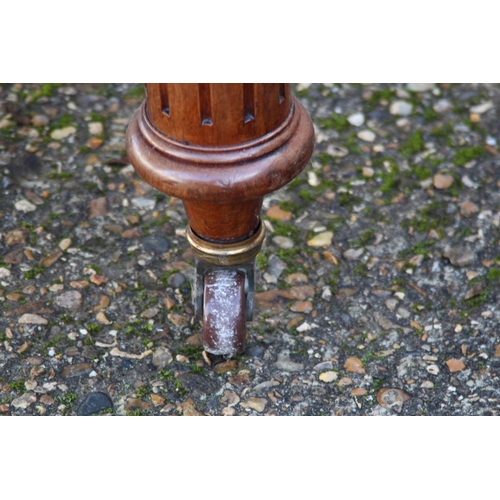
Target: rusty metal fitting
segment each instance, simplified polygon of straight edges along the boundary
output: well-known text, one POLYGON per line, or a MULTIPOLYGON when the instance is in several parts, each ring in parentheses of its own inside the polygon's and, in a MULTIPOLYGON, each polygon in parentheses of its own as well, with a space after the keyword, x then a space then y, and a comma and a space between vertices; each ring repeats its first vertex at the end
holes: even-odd
POLYGON ((207 241, 201 238, 192 231, 191 227, 188 226, 186 235, 196 257, 207 263, 219 266, 236 266, 250 261, 256 257, 260 250, 265 237, 265 226, 261 221, 258 228, 250 238, 236 243, 222 244, 207 241))

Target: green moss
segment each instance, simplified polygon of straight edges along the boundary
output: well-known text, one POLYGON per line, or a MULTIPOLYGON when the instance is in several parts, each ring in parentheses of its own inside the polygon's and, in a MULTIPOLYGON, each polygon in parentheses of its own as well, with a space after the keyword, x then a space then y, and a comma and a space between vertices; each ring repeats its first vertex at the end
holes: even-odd
POLYGON ((318 119, 318 122, 321 127, 328 129, 334 129, 341 132, 348 130, 351 126, 346 117, 334 113, 328 118, 324 118, 318 119))
POLYGON ((302 189, 303 190, 300 190, 299 195, 307 204, 316 200, 316 196, 307 189, 302 189))
POLYGON ((12 391, 13 390, 18 392, 25 393, 26 392, 25 379, 21 378, 9 384, 12 391))
POLYGON ((423 112, 423 116, 425 121, 429 122, 436 121, 441 116, 432 108, 434 107, 426 107, 423 112))
POLYGON ((263 253, 259 253, 256 258, 256 263, 260 270, 263 272, 265 271, 268 261, 268 260, 267 256, 263 253))
POLYGON ((25 272, 23 275, 25 279, 33 279, 35 278, 46 271, 46 268, 37 264, 36 264, 33 268, 25 272))
POLYGON ((152 390, 151 386, 147 385, 142 385, 135 390, 136 395, 141 399, 145 398, 146 397, 150 394, 151 394, 152 390))
POLYGON ((371 96, 367 99, 365 107, 368 111, 370 111, 380 104, 380 101, 389 101, 393 99, 396 95, 395 90, 390 89, 386 89, 378 90, 373 91, 371 96))
POLYGON ((426 233, 432 229, 438 230, 450 225, 452 221, 452 217, 446 213, 447 204, 438 200, 435 200, 422 209, 419 214, 414 219, 408 220, 404 220, 401 225, 405 227, 412 226, 416 231, 426 233))
POLYGON ((370 228, 365 230, 359 234, 359 238, 353 244, 354 248, 359 248, 367 246, 375 240, 375 232, 373 228, 370 228))
POLYGON ((429 251, 435 244, 435 240, 425 240, 416 244, 412 247, 410 249, 404 250, 400 253, 400 257, 403 258, 414 255, 418 255, 431 256, 429 251))
POLYGON ((423 138, 423 134, 421 130, 417 130, 403 143, 401 147, 401 151, 405 156, 409 157, 414 154, 423 151, 425 148, 425 144, 423 138))
POLYGON ((453 162, 458 166, 463 166, 467 163, 471 161, 480 157, 484 152, 484 147, 480 146, 472 146, 474 147, 463 148, 457 151, 454 158, 453 157, 453 162))
POLYGON ((137 85, 128 90, 128 91, 125 96, 128 99, 144 99, 145 97, 145 89, 143 85, 137 85))

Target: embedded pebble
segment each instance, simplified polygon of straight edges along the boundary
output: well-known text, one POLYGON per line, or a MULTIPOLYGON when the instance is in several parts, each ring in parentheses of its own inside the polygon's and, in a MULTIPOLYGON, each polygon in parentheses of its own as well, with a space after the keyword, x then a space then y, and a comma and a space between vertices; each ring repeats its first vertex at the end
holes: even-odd
POLYGON ((338 376, 337 372, 333 371, 328 371, 320 374, 318 378, 322 381, 326 383, 329 383, 334 381, 337 380, 338 376))
POLYGON ((48 320, 36 314, 27 313, 22 315, 19 319, 19 324, 27 324, 44 325, 48 323, 48 320))
POLYGON ((292 217, 292 213, 284 210, 282 209, 277 205, 276 205, 269 208, 266 213, 266 216, 274 220, 281 221, 289 221, 292 217))
POLYGON ((378 391, 377 396, 377 400, 379 404, 385 408, 394 410, 400 412, 404 403, 410 399, 410 396, 405 392, 399 389, 395 388, 383 388, 378 391))
POLYGON ((250 397, 245 401, 240 403, 240 404, 243 408, 252 409, 260 413, 264 411, 267 404, 267 399, 262 398, 250 397))
POLYGON ((443 256, 449 259, 450 263, 455 267, 462 268, 467 267, 473 264, 475 260, 475 254, 472 250, 468 248, 458 247, 446 247, 443 253, 443 256))
POLYGON ((327 231, 320 233, 311 239, 307 242, 308 246, 317 247, 323 247, 330 246, 332 242, 333 236, 333 232, 331 231, 327 231))
POLYGON ((25 409, 29 407, 29 406, 38 400, 35 394, 31 393, 26 393, 21 396, 14 399, 11 404, 16 408, 19 409, 25 409))
POLYGON ((281 248, 286 249, 290 249, 295 247, 295 244, 293 240, 287 237, 283 236, 276 236, 272 238, 273 242, 281 248))
POLYGON ((406 101, 395 101, 391 104, 390 108, 390 112, 392 115, 407 116, 411 115, 413 109, 413 105, 410 103, 406 101))
POLYGON ((433 109, 437 112, 442 114, 452 109, 452 104, 449 100, 445 99, 440 99, 433 105, 433 109))
POLYGON ((359 112, 352 114, 347 117, 348 122, 352 125, 358 127, 364 124, 365 118, 363 113, 359 112))
POLYGON ((83 297, 81 293, 75 290, 71 290, 63 293, 60 295, 55 297, 54 301, 57 305, 66 309, 74 310, 80 308, 83 304, 83 297))
POLYGON ((152 364, 160 370, 164 369, 168 364, 172 363, 173 357, 171 353, 167 348, 160 346, 154 352, 152 358, 152 364))
POLYGON ((470 110, 471 113, 474 113, 479 115, 484 113, 493 108, 493 103, 492 101, 488 101, 471 107, 470 110))
POLYGON ((71 245, 72 244, 72 240, 68 238, 64 238, 66 239, 61 240, 58 246, 63 251, 67 250, 71 245))
POLYGON ((426 367, 427 372, 433 375, 438 375, 440 371, 439 367, 435 364, 431 364, 426 367))
POLYGON ((433 184, 436 189, 446 189, 450 188, 453 183, 454 180, 452 176, 448 174, 436 174, 433 179, 433 184))
POLYGON ((71 126, 67 126, 62 128, 53 130, 50 135, 51 138, 55 140, 61 140, 67 138, 72 135, 76 133, 77 129, 75 127, 71 126))
POLYGON ((363 247, 359 249, 350 249, 346 250, 343 254, 344 258, 351 261, 359 259, 364 252, 364 251, 363 247))
POLYGON ((108 413, 112 413, 114 409, 113 402, 110 396, 106 393, 99 391, 88 393, 78 407, 77 412, 76 412, 78 416, 87 416, 101 414, 104 412, 108 413))
POLYGON ((357 137, 362 140, 368 142, 373 142, 376 138, 376 134, 372 131, 368 130, 365 130, 358 132, 357 137))
POLYGON ((435 85, 434 83, 408 83, 407 86, 408 90, 415 92, 425 92, 429 91, 433 89, 435 85))
POLYGON ((145 250, 150 253, 156 254, 160 254, 164 253, 168 251, 170 246, 167 239, 159 236, 151 236, 143 238, 141 242, 145 250))
POLYGON ((103 124, 100 122, 91 122, 89 123, 88 124, 88 130, 91 135, 99 135, 103 133, 104 131, 103 124))
POLYGON ((478 212, 479 208, 476 204, 468 200, 467 200, 460 205, 460 211, 461 215, 465 217, 469 217, 474 214, 478 212))
POLYGON ((15 206, 16 210, 26 213, 37 210, 36 209, 36 205, 25 199, 18 200, 20 201, 15 202, 15 206))

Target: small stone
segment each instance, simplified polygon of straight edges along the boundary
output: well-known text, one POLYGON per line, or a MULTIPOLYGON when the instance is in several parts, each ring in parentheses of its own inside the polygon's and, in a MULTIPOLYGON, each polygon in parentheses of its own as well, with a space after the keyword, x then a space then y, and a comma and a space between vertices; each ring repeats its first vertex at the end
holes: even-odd
POLYGON ((500 357, 500 344, 498 344, 495 349, 494 357, 500 357))
POLYGON ((295 302, 291 305, 290 310, 294 312, 307 313, 311 312, 313 310, 313 306, 312 302, 308 301, 298 301, 296 302, 295 302))
POLYGON ((155 254, 160 254, 164 253, 168 251, 170 246, 168 240, 162 237, 156 236, 147 237, 143 238, 141 242, 145 250, 150 253, 155 254))
POLYGON ((19 319, 19 324, 27 324, 44 325, 48 323, 48 320, 38 315, 34 314, 27 313, 22 315, 19 319))
POLYGON ((343 157, 348 155, 350 151, 346 148, 335 144, 329 144, 325 153, 333 157, 343 157))
POLYGON ((492 101, 488 101, 474 106, 470 108, 470 112, 473 113, 480 115, 493 108, 493 103, 492 101))
POLYGON ((290 354, 288 350, 284 350, 279 353, 277 362, 274 363, 274 365, 277 369, 290 372, 299 372, 304 369, 304 365, 301 363, 294 362, 289 359, 290 354))
POLYGON ((63 251, 67 250, 71 245, 72 244, 72 240, 68 238, 64 238, 66 239, 61 240, 58 246, 63 251))
POLYGON ((89 363, 77 363, 79 364, 69 365, 64 368, 62 372, 62 378, 71 378, 80 376, 87 375, 92 371, 93 365, 89 363))
POLYGON ((297 285, 303 283, 307 283, 308 281, 308 276, 302 273, 292 273, 285 278, 285 282, 292 285, 297 285))
POLYGON ((37 114, 32 117, 31 121, 32 125, 36 127, 47 126, 49 123, 49 119, 48 117, 44 115, 37 114))
POLYGON ((14 301, 18 301, 23 298, 23 296, 22 294, 13 292, 14 293, 10 293, 6 296, 7 300, 14 301))
POLYGON ((32 404, 37 401, 37 396, 31 393, 26 393, 19 397, 14 399, 11 404, 16 408, 19 409, 26 409, 32 404))
POLYGON ((276 236, 272 238, 274 243, 280 247, 281 248, 285 249, 289 249, 294 248, 295 244, 293 240, 287 237, 283 236, 276 236))
POLYGON ((90 281, 95 284, 95 285, 100 286, 104 284, 108 281, 107 277, 97 274, 95 274, 90 277, 90 281))
POLYGON ((448 174, 436 174, 433 179, 433 184, 436 189, 446 189, 450 188, 453 183, 454 180, 452 176, 448 174))
POLYGON ((40 260, 40 265, 47 268, 52 266, 59 258, 63 256, 62 250, 58 250, 54 252, 45 257, 40 260))
POLYGON ((323 362, 316 364, 313 368, 314 371, 319 372, 325 371, 332 370, 333 366, 333 365, 332 361, 326 361, 324 362, 323 362))
POLYGON ((351 379, 347 377, 343 377, 338 383, 339 387, 343 387, 341 388, 348 386, 353 384, 351 383, 353 383, 351 379))
POLYGON ((437 365, 433 364, 426 366, 426 368, 427 372, 433 375, 438 375, 440 371, 439 367, 437 365))
POLYGON ((465 368, 465 364, 462 360, 456 359, 449 359, 446 363, 451 373, 454 372, 461 371, 465 368))
POLYGON ((234 415, 236 412, 235 408, 231 407, 226 407, 222 409, 222 416, 234 416, 234 415))
POLYGON ((249 358, 262 358, 265 352, 264 348, 260 346, 253 346, 246 349, 244 355, 249 358))
POLYGON ((363 113, 359 112, 351 114, 347 118, 348 122, 352 125, 358 127, 364 124, 365 118, 363 113))
POLYGON ((366 389, 359 387, 351 390, 351 394, 354 396, 362 396, 366 395, 368 391, 366 389))
POLYGON ((221 363, 219 363, 214 367, 216 372, 219 373, 224 373, 232 370, 236 370, 237 369, 239 364, 238 360, 234 359, 232 359, 221 363))
POLYGON ((181 273, 174 273, 167 278, 168 285, 176 289, 176 288, 180 288, 186 281, 186 280, 185 276, 181 273))
POLYGON ((374 171, 371 167, 363 167, 362 170, 362 175, 369 178, 373 177, 375 172, 374 171))
POLYGON ((272 219, 279 221, 287 221, 291 219, 292 217, 292 213, 281 209, 278 205, 276 205, 269 208, 266 213, 266 216, 272 219))
POLYGON ((407 116, 411 115, 413 109, 413 105, 411 103, 404 101, 395 101, 391 104, 389 112, 393 115, 403 116, 407 116))
POLYGON ((168 364, 172 363, 173 357, 171 353, 167 348, 161 346, 157 348, 153 354, 152 359, 152 364, 160 370, 164 369, 168 364))
POLYGON ((228 390, 225 390, 220 400, 220 403, 227 406, 227 407, 231 407, 234 406, 240 402, 240 399, 236 392, 228 390))
POLYGON ((434 104, 433 107, 434 110, 439 113, 444 113, 452 109, 452 105, 450 101, 446 99, 441 99, 434 104))
POLYGON ((90 214, 89 219, 95 218, 99 216, 104 216, 107 212, 107 198, 105 197, 94 198, 90 203, 90 214))
POLYGON ((203 415, 199 412, 198 412, 195 406, 194 401, 190 398, 189 397, 181 406, 181 408, 184 416, 201 416, 203 415))
POLYGON ((365 374, 366 372, 360 359, 355 357, 348 357, 345 362, 344 364, 344 368, 345 368, 347 372, 349 372, 361 374, 365 374))
POLYGON ((467 200, 460 205, 460 211, 461 215, 465 217, 469 217, 473 214, 478 212, 479 208, 476 204, 468 200, 467 200))
POLYGON ((90 285, 91 284, 87 281, 71 281, 70 284, 71 287, 77 289, 81 289, 88 288, 90 285))
POLYGON ((77 414, 79 416, 85 416, 96 415, 104 412, 108 413, 112 413, 114 409, 112 400, 108 394, 100 391, 90 392, 92 393, 87 394, 79 406, 78 405, 77 414))
POLYGON ((125 239, 130 239, 137 238, 141 236, 141 234, 138 230, 134 228, 135 229, 128 229, 122 232, 121 237, 125 239))
POLYGON ((152 393, 154 394, 151 394, 151 400, 154 406, 163 406, 165 402, 165 398, 163 396, 156 394, 152 393))
POLYGON ((369 130, 363 130, 359 132, 358 131, 357 137, 362 140, 368 142, 373 142, 376 138, 376 134, 373 132, 369 130))
POLYGON ((9 269, 2 267, 0 267, 0 279, 4 279, 9 277, 11 276, 11 272, 9 269))
POLYGON ((23 229, 15 229, 5 234, 5 241, 8 247, 13 246, 19 244, 26 245, 28 242, 28 232, 23 229))
POLYGON ((380 405, 387 409, 392 409, 396 411, 396 412, 400 412, 404 403, 410 399, 410 396, 402 390, 394 388, 381 388, 377 394, 377 400, 380 405))
POLYGON ((364 248, 360 248, 358 249, 349 249, 344 252, 343 255, 347 260, 352 261, 359 259, 364 252, 364 248))
POLYGON ((103 125, 101 122, 91 122, 89 123, 88 124, 88 130, 91 135, 99 135, 103 134, 104 130, 103 125))
POLYGON ((260 413, 264 411, 267 404, 267 400, 263 398, 250 397, 250 398, 245 401, 240 403, 241 406, 248 409, 252 409, 260 413))
POLYGON ((55 401, 53 398, 46 394, 43 394, 40 399, 40 403, 47 405, 51 405, 55 403, 55 401))
POLYGON ((143 412, 148 411, 152 409, 152 405, 150 403, 137 398, 131 398, 125 407, 125 412, 129 414, 132 414, 137 411, 143 412))
POLYGON ((150 319, 154 318, 159 312, 159 308, 157 307, 152 307, 146 310, 141 313, 141 317, 145 318, 150 319))
POLYGON ((96 319, 98 322, 99 323, 106 325, 112 324, 106 316, 105 313, 101 311, 96 315, 96 319))
POLYGON ((312 328, 310 324, 306 322, 303 323, 303 324, 298 327, 297 327, 296 331, 300 333, 311 330, 312 328))
POLYGON ((435 85, 434 83, 408 83, 407 86, 408 90, 415 92, 425 92, 429 91, 433 89, 435 85))
POLYGON ((74 310, 80 308, 83 304, 83 298, 81 293, 75 290, 71 290, 63 293, 55 298, 54 300, 57 305, 66 309, 74 310))
POLYGON ((320 380, 326 383, 329 383, 334 381, 337 380, 338 376, 337 372, 333 371, 326 371, 328 372, 324 372, 319 375, 319 380, 320 380))
POLYGON ((187 317, 183 315, 176 313, 171 313, 166 317, 173 323, 178 326, 186 325, 189 321, 187 317))
POLYGON ((139 198, 134 198, 131 200, 133 205, 138 208, 141 209, 149 211, 154 209, 156 204, 156 200, 143 197, 137 197, 139 198))
POLYGON ((434 383, 430 381, 424 381, 420 386, 421 388, 432 389, 434 388, 434 383))
POLYGON ((53 130, 50 135, 51 138, 55 140, 61 140, 66 138, 76 133, 77 129, 75 127, 71 126, 67 126, 62 128, 53 130))
POLYGON ((62 284, 55 284, 48 287, 48 290, 54 292, 58 292, 64 290, 64 285, 62 284))
POLYGON ((330 246, 332 242, 333 236, 333 232, 331 231, 327 231, 325 232, 319 233, 319 234, 311 239, 307 242, 308 246, 315 247, 323 247, 330 246))
POLYGON ((473 264, 475 259, 475 255, 473 251, 467 248, 459 247, 447 247, 443 253, 444 257, 448 258, 451 264, 455 267, 462 268, 467 267, 473 264))
POLYGON ((15 201, 15 206, 16 210, 26 213, 37 210, 36 209, 36 205, 35 205, 27 200, 23 199, 16 202, 15 201))

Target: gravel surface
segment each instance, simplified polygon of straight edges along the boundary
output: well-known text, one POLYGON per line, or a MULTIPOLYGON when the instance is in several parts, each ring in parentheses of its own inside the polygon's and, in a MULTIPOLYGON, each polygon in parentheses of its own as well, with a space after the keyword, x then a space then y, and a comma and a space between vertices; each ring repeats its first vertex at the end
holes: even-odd
POLYGON ((500 410, 500 308, 500 158, 498 154, 500 86, 485 84, 352 84, 297 84, 293 89, 314 120, 317 144, 311 163, 295 181, 265 199, 263 214, 268 232, 258 263, 256 306, 244 355, 230 360, 208 358, 201 347, 200 324, 194 320, 190 293, 195 261, 185 236, 186 219, 181 202, 152 189, 136 175, 125 155, 125 130, 145 94, 141 85, 124 84, 94 85, 0 85, 0 415, 494 415, 500 410))

